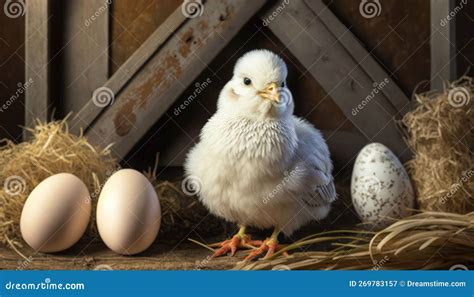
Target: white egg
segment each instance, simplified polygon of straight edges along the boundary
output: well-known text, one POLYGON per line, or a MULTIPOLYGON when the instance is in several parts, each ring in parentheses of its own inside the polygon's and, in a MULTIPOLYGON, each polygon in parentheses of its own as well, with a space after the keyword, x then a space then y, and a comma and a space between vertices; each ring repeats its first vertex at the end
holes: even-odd
POLYGON ((393 223, 395 219, 399 219, 408 216, 413 208, 415 199, 412 185, 406 170, 392 151, 382 144, 378 143, 372 143, 365 146, 359 153, 356 159, 353 170, 351 184, 351 194, 354 207, 361 219, 369 229, 379 230, 393 223))
POLYGON ((156 193, 153 187, 146 177, 138 171, 131 169, 124 169, 116 172, 107 180, 102 190, 98 201, 97 212, 97 225, 100 236, 106 245, 112 250, 120 254, 130 255, 139 253, 145 250, 152 244, 156 237, 160 228, 161 214, 160 204, 156 193))
POLYGON ((91 199, 86 185, 76 176, 68 173, 60 173, 47 178, 37 185, 30 194, 25 203, 22 212, 20 222, 20 227, 22 236, 26 243, 36 251, 45 252, 56 252, 64 250, 75 244, 81 237, 84 233, 90 220, 91 208, 91 199))

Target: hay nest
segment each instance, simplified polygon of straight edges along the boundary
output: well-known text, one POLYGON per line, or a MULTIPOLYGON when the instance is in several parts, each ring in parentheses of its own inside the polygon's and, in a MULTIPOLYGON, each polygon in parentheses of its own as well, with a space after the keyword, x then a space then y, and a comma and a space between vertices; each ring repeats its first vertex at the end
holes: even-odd
POLYGON ((471 78, 466 77, 447 86, 443 92, 431 92, 414 96, 417 102, 415 108, 404 117, 403 122, 408 132, 407 142, 414 153, 414 158, 406 164, 414 182, 417 194, 419 207, 423 210, 442 211, 458 213, 466 213, 474 211, 474 160, 473 156, 474 142, 474 83, 471 78))
MULTIPOLYGON (((91 194, 94 212, 100 187, 117 166, 116 160, 111 156, 110 145, 101 150, 91 145, 83 135, 76 136, 69 133, 67 124, 65 120, 45 124, 38 122, 34 129, 26 129, 32 134, 30 140, 22 143, 16 144, 9 140, 1 140, 0 145, 0 195, 0 241, 14 249, 23 246, 19 225, 21 213, 24 203, 30 192, 43 180, 52 175, 63 172, 72 173, 85 182, 91 194)), ((87 233, 91 235, 96 235, 95 224, 92 222, 87 233)))
MULTIPOLYGON (((78 136, 69 133, 66 119, 45 124, 40 122, 32 129, 25 129, 31 133, 30 140, 22 143, 16 144, 6 139, 0 141, 0 208, 0 242, 15 250, 24 246, 19 227, 22 208, 30 192, 43 180, 52 175, 63 172, 71 173, 79 177, 87 186, 91 194, 92 202, 92 214, 90 226, 84 238, 96 238, 98 233, 95 222, 95 211, 98 198, 102 187, 110 176, 121 167, 112 156, 109 145, 103 149, 99 149, 89 143, 82 133, 78 136)), ((162 222, 159 238, 160 242, 176 242, 192 234, 217 234, 225 232, 226 224, 210 214, 199 202, 195 196, 186 195, 181 189, 180 182, 159 181, 156 176, 157 162, 154 169, 144 172, 154 187, 159 197, 162 209, 162 222)))
POLYGON ((157 156, 154 168, 150 168, 144 173, 152 184, 159 198, 162 214, 162 218, 158 240, 161 242, 176 242, 181 241, 190 236, 197 237, 202 239, 201 235, 211 236, 214 235, 220 235, 226 232, 229 227, 229 224, 209 213, 209 212, 198 199, 195 195, 188 195, 182 191, 182 185, 183 181, 176 181, 158 180, 157 176, 158 160, 157 156))
POLYGON ((376 233, 357 230, 345 230, 325 232, 307 237, 290 245, 275 254, 272 258, 251 263, 241 263, 235 268, 247 270, 271 269, 278 270, 303 269, 324 269, 328 270, 339 269, 376 270, 403 269, 453 269, 458 267, 467 269, 474 266, 474 212, 464 215, 440 212, 422 212, 394 223, 385 229, 376 233), (312 244, 331 243, 334 248, 328 251, 321 251, 299 252, 287 257, 278 257, 285 251, 308 249, 312 244))

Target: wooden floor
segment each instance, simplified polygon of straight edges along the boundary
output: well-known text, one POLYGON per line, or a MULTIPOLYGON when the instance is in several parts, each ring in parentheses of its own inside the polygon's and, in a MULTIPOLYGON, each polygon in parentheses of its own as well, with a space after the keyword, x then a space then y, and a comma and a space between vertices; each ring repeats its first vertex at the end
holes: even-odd
POLYGON ((84 244, 77 244, 77 246, 82 246, 82 250, 74 247, 64 252, 52 254, 35 253, 33 250, 27 247, 19 250, 29 260, 26 260, 13 251, 3 246, 0 246, 0 268, 10 270, 42 270, 46 269, 59 270, 202 270, 212 270, 231 269, 245 256, 242 254, 236 257, 223 257, 214 259, 210 259, 211 252, 193 243, 183 243, 179 245, 155 244, 145 252, 141 254, 133 256, 122 256, 115 253, 108 249, 105 245, 98 241, 94 241, 84 248, 84 244))
MULTIPOLYGON (((49 254, 35 253, 30 247, 25 247, 19 250, 28 260, 26 260, 10 249, 0 243, 0 269, 23 270, 51 269, 56 270, 88 270, 101 269, 124 270, 213 270, 232 269, 246 256, 242 251, 234 257, 222 257, 215 259, 208 259, 212 252, 186 239, 192 238, 210 243, 224 240, 237 231, 237 226, 232 229, 224 230, 222 234, 215 234, 207 236, 206 232, 193 231, 181 234, 175 234, 169 238, 161 234, 149 249, 141 254, 133 256, 122 256, 115 253, 106 247, 98 237, 94 239, 83 239, 71 248, 61 253, 49 254)), ((286 244, 304 237, 308 235, 330 230, 344 230, 352 228, 359 222, 353 211, 346 205, 351 205, 350 195, 342 195, 334 204, 333 210, 327 218, 319 222, 314 222, 300 229, 289 238, 281 237, 282 243, 286 244)), ((250 235, 255 239, 264 239, 270 235, 271 230, 260 231, 249 228, 250 235)), ((309 250, 322 250, 329 247, 322 245, 314 245, 309 250)))

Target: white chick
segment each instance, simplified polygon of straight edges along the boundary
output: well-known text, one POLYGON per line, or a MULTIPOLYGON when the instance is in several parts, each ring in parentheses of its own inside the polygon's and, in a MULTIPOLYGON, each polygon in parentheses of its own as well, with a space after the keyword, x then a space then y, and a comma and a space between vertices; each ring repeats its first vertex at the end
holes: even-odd
POLYGON ((321 220, 329 213, 331 203, 337 198, 332 175, 333 168, 328 148, 320 132, 306 121, 293 115, 294 104, 290 90, 286 87, 287 67, 285 63, 279 56, 268 50, 254 50, 247 53, 237 61, 232 78, 224 87, 219 96, 217 112, 210 118, 201 131, 200 140, 190 151, 185 162, 186 175, 199 183, 200 191, 198 195, 203 204, 215 215, 240 225, 240 231, 230 239, 219 243, 220 247, 213 256, 220 256, 230 252, 233 256, 238 248, 258 247, 249 254, 246 259, 252 259, 266 252, 266 257, 271 256, 278 248, 278 235, 281 231, 286 235, 290 235, 296 230, 312 220, 321 220), (246 226, 261 228, 274 228, 273 235, 264 241, 252 241, 245 233, 246 226))

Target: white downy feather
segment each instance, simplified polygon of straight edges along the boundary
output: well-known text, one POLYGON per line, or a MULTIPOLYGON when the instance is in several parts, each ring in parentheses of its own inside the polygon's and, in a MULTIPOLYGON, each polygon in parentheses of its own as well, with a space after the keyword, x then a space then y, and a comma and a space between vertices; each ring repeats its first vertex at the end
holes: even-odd
POLYGON ((308 122, 293 115, 294 104, 289 89, 285 86, 281 88, 281 94, 286 94, 287 98, 280 104, 276 104, 260 97, 258 92, 262 90, 271 82, 284 83, 288 72, 284 61, 275 54, 266 50, 254 50, 241 57, 236 64, 233 77, 222 90, 218 102, 218 109, 202 129, 199 142, 190 150, 185 165, 186 175, 199 180, 200 188, 199 198, 212 213, 229 221, 243 225, 261 228, 279 227, 287 236, 309 221, 323 219, 329 212, 331 203, 336 197, 332 175, 332 164, 328 148, 320 132, 308 122), (244 77, 252 80, 250 85, 243 84, 244 77))

